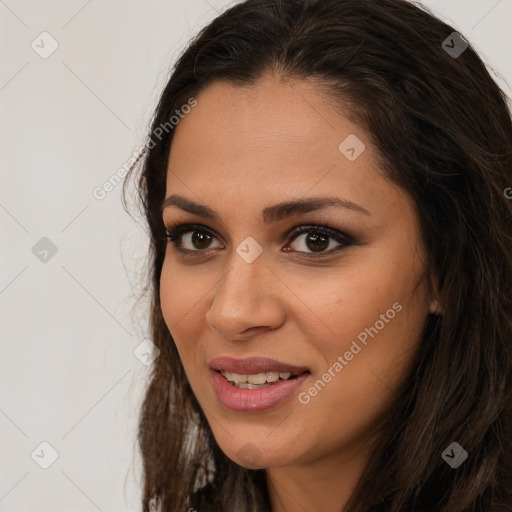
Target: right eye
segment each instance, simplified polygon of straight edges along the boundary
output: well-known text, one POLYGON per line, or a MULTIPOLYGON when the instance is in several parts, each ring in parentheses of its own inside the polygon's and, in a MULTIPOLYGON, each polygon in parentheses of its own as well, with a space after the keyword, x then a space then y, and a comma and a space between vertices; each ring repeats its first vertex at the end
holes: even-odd
POLYGON ((173 244, 176 250, 182 253, 190 254, 191 253, 202 253, 211 248, 209 246, 212 240, 216 237, 211 231, 200 225, 196 224, 179 224, 166 229, 166 239, 173 244), (189 247, 185 247, 185 243, 189 245, 189 247))

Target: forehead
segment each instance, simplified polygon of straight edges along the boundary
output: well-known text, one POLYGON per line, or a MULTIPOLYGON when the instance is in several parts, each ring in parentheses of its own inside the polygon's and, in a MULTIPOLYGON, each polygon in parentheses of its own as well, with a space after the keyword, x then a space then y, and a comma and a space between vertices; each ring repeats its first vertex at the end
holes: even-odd
MULTIPOLYGON (((255 173, 262 168, 274 171, 277 176, 285 163, 295 167, 295 173, 303 174, 304 166, 300 162, 313 160, 318 163, 310 171, 316 175, 327 163, 334 164, 344 158, 337 148, 341 141, 351 133, 357 133, 359 138, 366 138, 361 129, 343 117, 334 113, 334 104, 309 84, 300 82, 284 83, 272 78, 264 78, 253 86, 241 87, 217 81, 199 93, 196 98, 197 104, 175 127, 169 162, 169 167, 177 169, 186 165, 190 169, 202 168, 205 163, 214 164, 223 162, 222 170, 215 167, 215 171, 227 171, 232 167, 242 171, 255 173)), ((365 159, 368 164, 371 159, 368 151, 365 159)), ((209 165, 210 172, 214 172, 213 165, 209 165)))
POLYGON ((344 118, 333 113, 335 106, 333 100, 329 100, 310 84, 303 82, 282 82, 267 76, 252 86, 239 87, 225 82, 216 82, 200 92, 196 99, 197 105, 179 124, 175 130, 173 146, 179 145, 192 137, 195 153, 215 155, 218 146, 229 150, 229 155, 234 156, 241 151, 250 151, 267 155, 272 151, 288 152, 289 156, 310 152, 318 149, 303 143, 330 137, 318 150, 325 150, 329 147, 337 151, 337 144, 333 145, 343 134, 362 130, 344 118))

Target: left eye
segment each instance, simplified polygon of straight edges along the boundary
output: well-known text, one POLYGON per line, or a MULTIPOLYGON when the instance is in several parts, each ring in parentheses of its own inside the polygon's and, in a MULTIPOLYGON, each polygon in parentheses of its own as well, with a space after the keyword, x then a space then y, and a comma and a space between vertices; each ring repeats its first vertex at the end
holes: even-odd
POLYGON ((312 231, 300 234, 294 238, 294 242, 297 246, 296 250, 300 252, 308 252, 308 250, 315 253, 324 252, 336 245, 336 242, 333 237, 327 235, 317 231, 312 231))
POLYGON ((321 256, 327 253, 328 254, 353 244, 354 240, 349 236, 335 229, 325 226, 301 226, 290 234, 288 244, 299 241, 298 248, 293 252, 303 252, 312 256, 321 256))

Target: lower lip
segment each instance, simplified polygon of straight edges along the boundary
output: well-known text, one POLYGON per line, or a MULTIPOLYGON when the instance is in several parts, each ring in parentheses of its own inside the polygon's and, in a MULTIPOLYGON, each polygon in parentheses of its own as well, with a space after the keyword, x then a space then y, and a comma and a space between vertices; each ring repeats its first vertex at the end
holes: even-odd
POLYGON ((240 412, 258 412, 270 409, 281 404, 297 391, 304 382, 310 377, 310 373, 304 373, 291 380, 281 381, 259 389, 251 389, 239 388, 230 384, 227 380, 220 372, 210 369, 214 387, 218 398, 222 405, 231 411, 240 412))

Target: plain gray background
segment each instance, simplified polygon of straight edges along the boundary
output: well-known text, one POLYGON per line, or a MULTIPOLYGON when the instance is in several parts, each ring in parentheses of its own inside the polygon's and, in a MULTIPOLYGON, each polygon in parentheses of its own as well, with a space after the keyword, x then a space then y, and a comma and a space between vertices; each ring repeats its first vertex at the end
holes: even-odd
MULTIPOLYGON (((0 371, 0 512, 31 511, 140 511, 140 459, 136 447, 137 416, 149 368, 132 353, 148 335, 146 303, 133 310, 147 244, 146 227, 126 214, 120 202, 121 184, 99 200, 92 193, 121 168, 144 141, 149 120, 172 64, 191 36, 232 2, 217 0, 0 0, 1 52, 0 56, 1 152, 0 221, 1 236, 0 297, 1 346, 0 371)), ((484 59, 512 85, 512 0, 430 0, 422 2, 459 30, 474 45, 484 59)), ((510 96, 510 86, 495 78, 510 96)))

